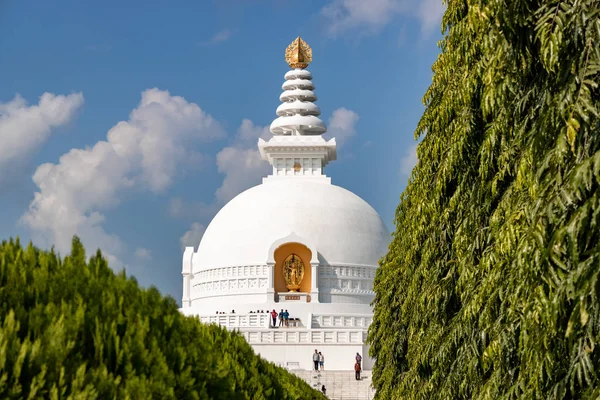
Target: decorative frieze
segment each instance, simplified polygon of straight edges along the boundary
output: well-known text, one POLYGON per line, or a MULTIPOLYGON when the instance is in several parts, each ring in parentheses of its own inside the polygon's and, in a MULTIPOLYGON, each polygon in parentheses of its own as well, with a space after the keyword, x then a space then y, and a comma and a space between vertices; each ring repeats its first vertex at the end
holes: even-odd
POLYGON ((319 268, 319 287, 321 291, 333 293, 371 294, 373 294, 373 280, 378 267, 361 265, 351 266, 327 265, 319 268))
MULTIPOLYGON (((190 295, 194 298, 222 294, 227 294, 246 291, 253 292, 269 289, 269 267, 265 265, 252 265, 248 266, 237 266, 211 269, 201 271, 195 274, 191 283, 193 284, 190 295)), ((340 293, 362 295, 373 295, 373 281, 377 267, 361 265, 357 266, 317 265, 318 275, 318 280, 317 284, 319 291, 330 293, 340 293)), ((313 274, 315 279, 317 274, 313 274)))
POLYGON ((358 316, 342 315, 331 314, 333 315, 322 314, 324 315, 312 314, 312 328, 331 329, 367 329, 371 323, 373 318, 369 315, 358 316))
POLYGON ((192 288, 192 293, 194 298, 222 294, 236 293, 241 291, 254 292, 261 289, 266 289, 268 284, 268 267, 265 265, 252 265, 248 266, 236 266, 204 270, 199 272, 194 275, 194 284, 192 288))
POLYGON ((194 274, 195 279, 202 281, 208 281, 219 280, 223 278, 261 276, 265 276, 269 273, 266 265, 251 265, 249 266, 241 266, 223 267, 210 269, 199 271, 194 274))
POLYGON ((349 277, 355 278, 368 279, 373 280, 375 277, 377 266, 363 266, 365 265, 350 266, 326 265, 320 268, 320 277, 326 278, 331 277, 338 277, 336 278, 349 277))

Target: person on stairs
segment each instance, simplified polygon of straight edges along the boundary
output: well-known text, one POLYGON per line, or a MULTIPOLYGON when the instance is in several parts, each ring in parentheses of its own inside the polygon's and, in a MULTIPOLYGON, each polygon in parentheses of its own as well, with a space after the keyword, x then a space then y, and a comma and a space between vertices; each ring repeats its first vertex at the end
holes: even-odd
POLYGON ((354 368, 355 372, 355 378, 356 380, 360 380, 361 366, 359 362, 357 361, 355 364, 354 368))
POLYGON ((326 389, 325 385, 322 385, 321 392, 324 394, 322 395, 326 395, 326 389))
POLYGON ((317 371, 318 371, 319 367, 319 354, 317 349, 316 348, 314 354, 313 352, 313 356, 314 370, 317 371))

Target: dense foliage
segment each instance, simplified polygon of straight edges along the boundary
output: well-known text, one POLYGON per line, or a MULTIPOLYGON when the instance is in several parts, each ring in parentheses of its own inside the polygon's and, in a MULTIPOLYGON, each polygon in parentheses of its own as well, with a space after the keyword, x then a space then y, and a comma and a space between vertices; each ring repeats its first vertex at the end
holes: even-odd
POLYGON ((42 251, 30 245, 24 249, 16 240, 0 244, 0 398, 5 399, 229 399, 310 399, 323 397, 307 384, 284 370, 256 356, 242 336, 218 327, 202 325, 197 319, 183 316, 172 298, 163 296, 155 289, 141 290, 136 281, 123 273, 115 275, 99 252, 87 262, 84 249, 76 237, 70 255, 62 260, 52 252, 42 251))
POLYGON ((600 397, 600 227, 600 91, 600 0, 493 0, 448 0, 442 23, 445 35, 440 44, 441 52, 433 67, 433 82, 424 97, 426 108, 414 136, 423 138, 417 149, 418 161, 395 215, 396 232, 376 278, 375 318, 369 333, 372 354, 376 359, 373 375, 378 399, 595 399, 600 397))

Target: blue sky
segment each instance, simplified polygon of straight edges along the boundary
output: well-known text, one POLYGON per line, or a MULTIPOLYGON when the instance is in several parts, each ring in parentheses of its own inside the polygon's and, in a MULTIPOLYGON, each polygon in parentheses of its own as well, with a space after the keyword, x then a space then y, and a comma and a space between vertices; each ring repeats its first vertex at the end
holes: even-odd
POLYGON ((286 46, 299 34, 313 49, 312 73, 323 118, 338 143, 338 159, 325 169, 333 183, 355 192, 376 209, 392 232, 394 212, 416 158, 413 132, 423 110, 422 97, 431 81, 431 66, 437 57, 442 7, 441 0, 337 0, 317 1, 257 0, 88 2, 65 0, 59 2, 3 0, 0 7, 0 237, 18 236, 43 248, 53 245, 64 255, 68 251, 72 234, 80 235, 89 253, 100 246, 115 267, 124 267, 145 286, 153 285, 180 300, 182 245, 198 246, 201 234, 219 208, 238 193, 260 182, 270 167, 257 157, 256 138, 269 135, 267 128, 274 118, 284 74, 289 70, 283 56, 286 46))

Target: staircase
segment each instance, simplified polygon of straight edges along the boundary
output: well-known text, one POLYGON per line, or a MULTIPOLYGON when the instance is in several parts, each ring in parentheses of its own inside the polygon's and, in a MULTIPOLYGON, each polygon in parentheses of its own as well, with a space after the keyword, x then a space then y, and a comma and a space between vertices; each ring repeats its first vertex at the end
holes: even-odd
POLYGON ((294 370, 290 371, 305 381, 315 389, 320 390, 323 384, 326 388, 326 398, 333 400, 373 400, 375 391, 371 386, 371 371, 362 371, 360 381, 356 381, 354 371, 318 371, 294 370))

